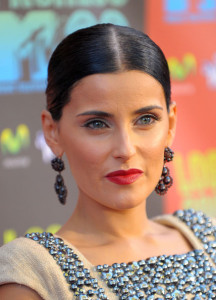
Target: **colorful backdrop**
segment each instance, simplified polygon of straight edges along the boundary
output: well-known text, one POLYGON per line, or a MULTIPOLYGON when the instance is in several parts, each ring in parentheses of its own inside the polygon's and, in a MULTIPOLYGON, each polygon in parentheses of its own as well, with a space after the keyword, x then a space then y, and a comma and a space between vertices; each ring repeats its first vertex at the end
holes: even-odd
POLYGON ((216 0, 195 1, 191 0, 165 0, 163 1, 148 1, 147 3, 145 15, 147 19, 147 30, 151 37, 157 41, 164 51, 168 60, 172 81, 172 100, 177 103, 178 119, 177 134, 173 148, 176 154, 172 170, 174 174, 174 186, 167 195, 164 202, 164 211, 171 212, 179 208, 191 208, 200 209, 212 216, 216 216, 216 104, 216 0))
POLYGON ((1 0, 0 5, 0 106, 0 184, 1 196, 0 219, 0 244, 5 243, 28 231, 41 231, 45 230, 55 232, 68 218, 76 203, 77 189, 67 167, 64 175, 70 194, 66 208, 61 206, 57 200, 53 187, 55 175, 50 166, 52 155, 44 140, 40 122, 40 112, 45 106, 44 90, 46 85, 46 73, 48 60, 57 43, 66 35, 80 28, 103 22, 111 22, 116 24, 132 26, 149 34, 163 49, 168 60, 172 79, 172 100, 177 102, 178 112, 177 136, 173 148, 176 154, 171 169, 174 179, 174 186, 164 199, 153 193, 148 200, 148 212, 150 217, 163 212, 172 212, 176 209, 192 207, 200 209, 216 217, 216 132, 216 120, 215 115, 216 107, 216 0, 197 1, 185 0, 67 0, 32 1, 28 0, 1 0))

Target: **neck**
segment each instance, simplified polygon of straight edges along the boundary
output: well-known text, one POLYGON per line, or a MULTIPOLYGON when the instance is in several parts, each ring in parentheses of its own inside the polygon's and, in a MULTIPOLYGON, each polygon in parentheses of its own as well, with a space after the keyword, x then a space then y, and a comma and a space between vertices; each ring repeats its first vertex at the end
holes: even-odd
MULTIPOLYGON (((124 238, 124 239, 143 236, 149 229, 150 224, 146 213, 146 201, 144 201, 135 207, 124 209, 113 209, 106 207, 95 201, 80 196, 75 210, 73 214, 63 228, 64 232, 69 236, 70 232, 78 232, 84 236, 91 236, 94 240, 98 238, 103 239, 104 243, 112 241, 112 240, 124 238)), ((58 233, 62 235, 62 230, 58 233)))

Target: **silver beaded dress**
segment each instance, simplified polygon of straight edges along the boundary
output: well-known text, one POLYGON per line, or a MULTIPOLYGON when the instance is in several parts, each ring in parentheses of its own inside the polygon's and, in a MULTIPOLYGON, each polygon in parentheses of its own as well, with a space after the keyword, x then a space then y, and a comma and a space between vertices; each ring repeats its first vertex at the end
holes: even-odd
POLYGON ((92 273, 90 269, 85 266, 82 260, 73 248, 69 247, 63 240, 47 232, 26 234, 26 238, 31 239, 43 246, 50 254, 62 272, 71 294, 71 299, 125 299, 132 300, 145 299, 149 300, 156 299, 192 299, 196 300, 201 299, 216 299, 216 228, 213 224, 211 219, 201 212, 197 212, 191 209, 177 211, 172 215, 182 224, 190 230, 200 246, 196 249, 185 254, 177 255, 164 255, 153 257, 143 260, 126 263, 115 263, 112 265, 99 265, 94 267, 94 271, 99 275, 99 280, 92 273), (107 295, 106 290, 112 292, 107 295))

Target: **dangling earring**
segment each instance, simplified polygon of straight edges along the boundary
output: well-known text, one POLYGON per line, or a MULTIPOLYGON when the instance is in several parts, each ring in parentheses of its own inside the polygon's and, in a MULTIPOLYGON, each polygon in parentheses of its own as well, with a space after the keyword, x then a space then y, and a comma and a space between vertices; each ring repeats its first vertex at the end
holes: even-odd
POLYGON ((54 187, 59 199, 60 203, 64 205, 66 203, 67 189, 65 185, 64 184, 64 180, 61 174, 61 170, 62 172, 65 168, 63 160, 59 157, 57 157, 51 160, 51 162, 52 168, 56 171, 60 173, 56 176, 56 180, 54 186, 54 187))
POLYGON ((172 161, 174 156, 174 152, 168 147, 166 147, 164 151, 164 164, 161 177, 155 189, 156 193, 160 195, 164 195, 167 191, 172 185, 173 181, 172 177, 169 175, 169 171, 168 167, 165 166, 165 163, 168 162, 172 161))

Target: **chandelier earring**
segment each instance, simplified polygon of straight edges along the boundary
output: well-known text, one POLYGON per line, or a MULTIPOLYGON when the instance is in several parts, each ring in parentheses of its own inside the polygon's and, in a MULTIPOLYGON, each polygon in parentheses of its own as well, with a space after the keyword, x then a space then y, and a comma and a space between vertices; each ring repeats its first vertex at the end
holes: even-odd
POLYGON ((173 184, 173 180, 169 173, 171 173, 170 172, 167 166, 165 166, 165 163, 168 162, 172 161, 174 156, 174 152, 168 147, 166 147, 164 151, 164 164, 161 176, 159 181, 155 189, 156 193, 160 195, 164 195, 167 191, 172 185, 173 184))
POLYGON ((63 160, 59 157, 57 157, 51 160, 51 165, 54 170, 58 172, 54 186, 56 194, 58 195, 58 200, 59 198, 60 203, 64 205, 66 203, 67 189, 64 183, 64 180, 61 174, 61 173, 65 168, 63 160))

